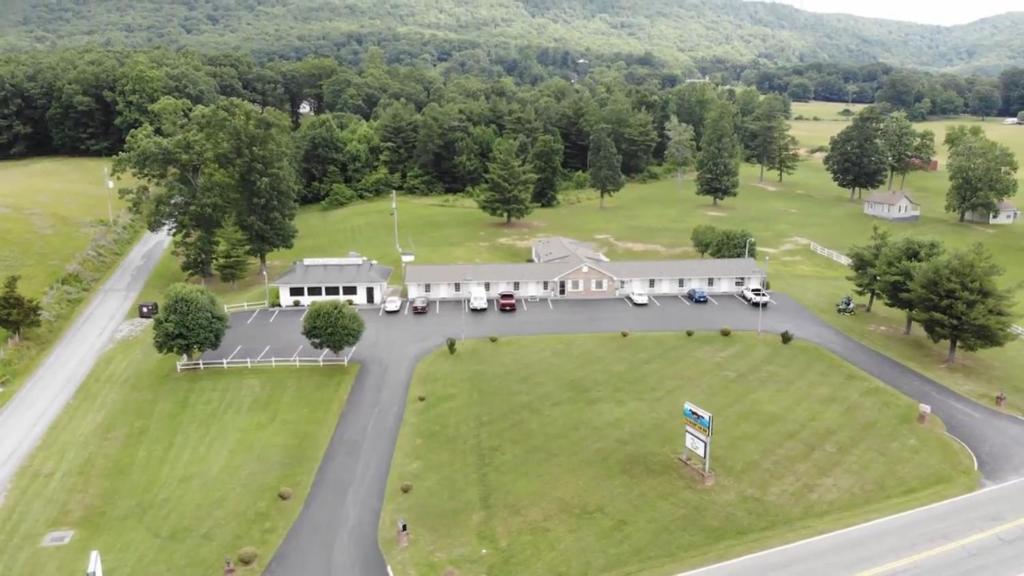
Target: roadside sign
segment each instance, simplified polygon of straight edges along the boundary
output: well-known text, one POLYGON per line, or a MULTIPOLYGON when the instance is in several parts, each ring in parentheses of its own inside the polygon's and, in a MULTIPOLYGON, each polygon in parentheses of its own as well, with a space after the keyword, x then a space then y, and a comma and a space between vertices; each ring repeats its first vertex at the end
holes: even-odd
POLYGON ((689 402, 684 402, 683 416, 688 429, 692 431, 696 435, 701 436, 705 441, 711 437, 713 429, 713 421, 711 413, 689 402))
POLYGON ((706 441, 693 434, 689 431, 686 431, 685 436, 685 442, 686 448, 697 454, 701 459, 706 459, 707 455, 707 445, 706 441))

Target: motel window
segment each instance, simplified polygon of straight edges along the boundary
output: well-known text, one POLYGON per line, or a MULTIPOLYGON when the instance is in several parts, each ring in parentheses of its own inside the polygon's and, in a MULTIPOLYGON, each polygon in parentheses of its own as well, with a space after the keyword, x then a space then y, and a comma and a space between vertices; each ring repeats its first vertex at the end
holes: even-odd
POLYGON ((340 287, 336 286, 328 286, 324 288, 324 292, 325 296, 338 296, 340 293, 340 287))
POLYGON ((344 286, 342 289, 342 294, 345 296, 356 296, 358 291, 356 286, 344 286))
POLYGON ((323 296, 323 288, 319 286, 311 286, 307 288, 307 295, 312 297, 313 296, 323 296))
POLYGON ((746 282, 745 278, 739 277, 735 279, 735 286, 738 287, 744 287, 746 282))
POLYGON ((618 286, 619 284, 619 289, 625 289, 626 283, 624 280, 619 280, 618 286))
POLYGON ((715 283, 715 279, 713 278, 708 278, 707 281, 707 286, 709 287, 713 287, 715 283))
POLYGON ((605 279, 592 279, 592 290, 597 291, 605 291, 605 279))
POLYGON ((424 284, 424 293, 425 293, 429 294, 431 291, 431 286, 428 282, 427 284, 424 284))
POLYGON ((549 288, 549 282, 547 281, 543 281, 542 286, 542 290, 547 291, 549 288))
POLYGON ((305 296, 305 291, 304 287, 290 287, 289 290, 289 295, 293 297, 300 297, 305 296))
POLYGON ((484 288, 485 292, 489 292, 491 288, 490 282, 484 282, 484 288))
POLYGON ((569 291, 582 291, 582 280, 578 279, 573 279, 569 281, 569 291))
POLYGON ((456 282, 455 284, 454 282, 454 292, 456 293, 460 293, 461 291, 461 283, 456 282))
POLYGON ((655 279, 651 278, 653 279, 649 279, 648 285, 649 289, 654 289, 655 287, 655 279))
POLYGON ((513 291, 519 291, 520 289, 520 282, 516 281, 514 282, 513 283, 513 291))
POLYGON ((686 280, 682 278, 681 278, 679 279, 678 280, 678 288, 685 288, 686 282, 686 280))

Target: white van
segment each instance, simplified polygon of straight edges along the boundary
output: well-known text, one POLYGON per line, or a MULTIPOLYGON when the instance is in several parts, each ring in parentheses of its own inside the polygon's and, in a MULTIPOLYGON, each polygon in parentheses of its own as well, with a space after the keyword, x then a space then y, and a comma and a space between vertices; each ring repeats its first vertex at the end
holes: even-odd
POLYGON ((470 310, 475 311, 486 311, 488 308, 487 296, 485 290, 481 287, 471 287, 469 295, 469 301, 468 305, 470 310))

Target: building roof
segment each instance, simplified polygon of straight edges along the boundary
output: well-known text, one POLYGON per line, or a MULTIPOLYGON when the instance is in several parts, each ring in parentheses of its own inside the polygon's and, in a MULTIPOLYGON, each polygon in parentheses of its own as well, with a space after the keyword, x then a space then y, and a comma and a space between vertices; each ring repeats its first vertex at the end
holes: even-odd
POLYGON ((763 276, 764 272, 753 258, 730 258, 724 259, 651 260, 647 261, 615 261, 603 264, 601 268, 618 279, 641 278, 686 278, 709 277, 740 277, 763 276))
POLYGON ((997 210, 1002 211, 1013 211, 1017 210, 1016 206, 1007 200, 1004 199, 997 203, 997 210))
POLYGON ((910 204, 919 205, 913 201, 907 193, 903 192, 874 192, 864 201, 869 202, 882 204, 895 205, 905 198, 910 204))
POLYGON ((537 262, 545 263, 550 262, 587 261, 598 262, 607 262, 608 258, 592 244, 563 237, 547 237, 538 239, 533 242, 533 252, 537 262))
MULTIPOLYGON (((406 282, 420 284, 427 283, 525 281, 552 281, 572 271, 584 263, 580 262, 549 262, 543 263, 424 265, 409 265, 406 269, 406 282)), ((593 267, 618 279, 647 278, 745 277, 765 275, 754 259, 744 258, 729 259, 701 259, 683 260, 603 262, 593 267)))
POLYGON ((332 285, 387 282, 392 272, 392 268, 380 265, 375 262, 360 257, 343 259, 308 259, 294 263, 284 274, 274 281, 274 286, 285 285, 332 285))

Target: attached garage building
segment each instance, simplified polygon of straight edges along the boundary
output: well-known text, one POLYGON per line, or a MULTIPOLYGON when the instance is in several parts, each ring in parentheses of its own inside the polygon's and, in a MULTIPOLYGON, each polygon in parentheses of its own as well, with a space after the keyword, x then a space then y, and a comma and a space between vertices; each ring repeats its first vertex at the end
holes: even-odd
POLYGON ((356 253, 344 258, 310 258, 297 262, 272 284, 279 290, 280 303, 282 307, 307 306, 312 302, 326 300, 350 301, 358 305, 379 303, 386 297, 388 289, 387 284, 393 269, 380 265, 356 253))

